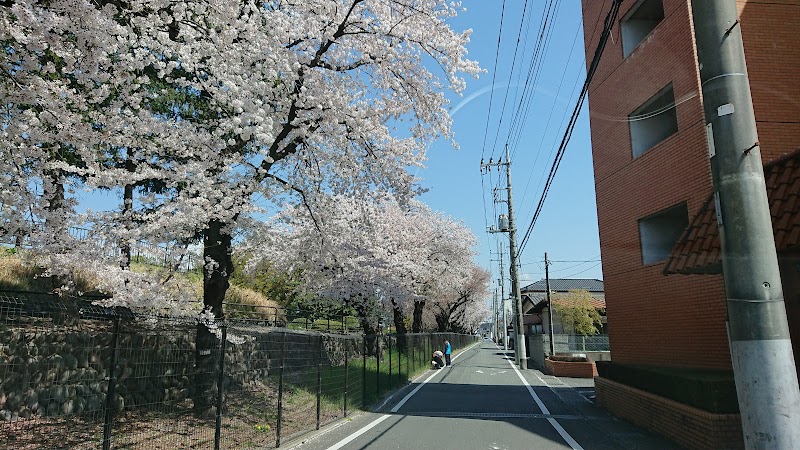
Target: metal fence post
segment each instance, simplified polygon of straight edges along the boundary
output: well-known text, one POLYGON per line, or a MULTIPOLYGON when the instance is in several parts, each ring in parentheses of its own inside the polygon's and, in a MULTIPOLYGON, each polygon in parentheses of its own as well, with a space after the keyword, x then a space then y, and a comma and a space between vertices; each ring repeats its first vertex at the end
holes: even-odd
POLYGON ((401 347, 398 343, 398 345, 396 345, 397 349, 398 357, 397 355, 398 361, 397 360, 398 373, 398 385, 402 383, 402 373, 401 375, 402 367, 401 351, 401 347))
POLYGON ((416 356, 416 344, 414 339, 414 336, 412 336, 412 341, 414 341, 411 345, 411 352, 412 358, 411 358, 414 364, 416 370, 416 363, 417 365, 416 356))
POLYGON ((320 426, 321 397, 321 388, 322 384, 321 381, 322 377, 321 373, 322 363, 323 337, 321 334, 319 337, 319 343, 317 355, 317 385, 316 408, 316 429, 319 430, 320 426))
POLYGON ((362 409, 365 409, 367 404, 366 397, 366 391, 367 393, 366 384, 366 339, 367 339, 366 335, 362 337, 362 356, 363 360, 362 371, 362 409))
POLYGON ((110 370, 107 387, 106 397, 103 442, 102 446, 103 450, 110 450, 110 445, 113 417, 114 402, 116 379, 116 362, 118 350, 119 331, 120 323, 120 318, 116 317, 114 323, 112 341, 112 350, 110 364, 110 370))
POLYGON ((283 389, 283 375, 285 363, 286 343, 286 332, 281 332, 282 337, 281 352, 279 371, 278 398, 278 405, 276 429, 276 447, 280 447, 281 428, 282 420, 282 411, 283 389))
MULTIPOLYGON (((403 355, 398 349, 397 354, 397 378, 399 382, 403 383, 403 355)), ((406 349, 406 372, 408 372, 408 342, 403 334, 403 340, 405 345, 402 346, 406 349)))
POLYGON ((344 384, 344 402, 343 411, 344 417, 347 417, 347 411, 348 389, 348 385, 349 381, 348 378, 349 358, 348 352, 349 346, 349 339, 344 341, 345 343, 344 355, 345 361, 344 360, 345 365, 344 384))
POLYGON ((219 373, 217 385, 218 390, 217 395, 217 405, 215 431, 215 450, 220 450, 221 427, 223 400, 224 371, 227 334, 227 326, 222 324, 222 338, 219 362, 219 373))
POLYGON ((392 372, 393 374, 392 365, 393 367, 392 360, 392 339, 391 335, 387 335, 386 339, 387 341, 388 349, 387 353, 389 362, 389 383, 388 383, 391 388, 392 385, 392 372))
POLYGON ((376 334, 375 336, 376 360, 376 399, 380 399, 380 357, 381 353, 380 348, 380 335, 376 334))
POLYGON ((427 351, 426 352, 429 359, 431 356, 433 351, 432 348, 432 340, 430 334, 426 334, 426 339, 427 343, 426 348, 427 351))

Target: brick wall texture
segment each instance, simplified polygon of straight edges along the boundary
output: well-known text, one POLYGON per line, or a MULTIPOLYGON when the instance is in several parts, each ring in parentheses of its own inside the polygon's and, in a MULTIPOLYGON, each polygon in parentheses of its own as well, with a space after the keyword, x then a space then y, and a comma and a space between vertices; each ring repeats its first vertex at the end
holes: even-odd
MULTIPOLYGON (((722 276, 716 275, 662 275, 663 263, 643 265, 639 232, 639 219, 686 201, 690 221, 712 190, 690 1, 685 0, 663 0, 664 18, 626 59, 623 54, 620 24, 616 23, 589 91, 589 105, 598 219, 611 349, 615 362, 695 368, 731 369, 726 331, 726 306, 722 276), (671 82, 674 90, 678 131, 637 158, 632 156, 628 115, 671 82)), ((768 161, 800 148, 800 32, 800 0, 739 1, 740 17, 763 160, 768 161)), ((584 28, 587 64, 591 61, 611 0, 583 0, 584 28)), ((622 3, 619 19, 639 2, 627 1, 622 3)))
POLYGON ((697 449, 731 449, 744 448, 740 414, 714 414, 698 409, 600 377, 595 377, 596 402, 613 414, 651 431, 667 437, 686 448, 697 449))
POLYGON ((549 359, 545 359, 545 371, 551 375, 561 377, 584 378, 592 378, 598 375, 595 363, 593 362, 574 362, 554 361, 549 359))

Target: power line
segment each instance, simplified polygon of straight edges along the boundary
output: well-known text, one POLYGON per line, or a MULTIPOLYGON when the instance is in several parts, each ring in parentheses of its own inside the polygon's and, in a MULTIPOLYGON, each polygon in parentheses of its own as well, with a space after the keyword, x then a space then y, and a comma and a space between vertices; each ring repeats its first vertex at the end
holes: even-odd
POLYGON ((524 236, 520 246, 520 253, 523 251, 528 241, 535 223, 539 216, 550 188, 554 179, 565 151, 566 147, 569 142, 583 104, 588 91, 589 85, 597 69, 602 54, 609 37, 619 11, 620 4, 622 0, 613 0, 610 10, 606 17, 603 31, 596 49, 582 89, 553 163, 540 199, 533 217, 524 236))
POLYGON ((601 263, 598 262, 598 263, 586 269, 569 275, 564 277, 565 278, 570 278, 576 275, 578 275, 586 272, 600 265, 601 263))
POLYGON ((517 120, 517 125, 510 130, 506 143, 512 148, 512 157, 514 156, 519 145, 531 105, 544 64, 545 56, 549 47, 549 43, 553 33, 554 22, 560 7, 560 0, 554 2, 551 0, 548 5, 542 25, 540 29, 539 37, 529 69, 526 79, 526 86, 531 79, 532 81, 530 89, 524 92, 517 109, 515 117, 517 120))
MULTIPOLYGON (((524 26, 527 12, 528 0, 525 0, 519 28, 512 60, 511 70, 509 72, 508 82, 506 88, 499 121, 492 148, 491 156, 494 157, 494 152, 496 148, 500 128, 501 128, 503 120, 509 92, 511 87, 511 80, 516 66, 516 62, 523 26, 524 26)), ((527 29, 526 31, 526 39, 527 37, 527 29)), ((488 128, 488 120, 487 122, 487 130, 488 128)), ((524 48, 523 50, 523 57, 524 55, 524 48)))
MULTIPOLYGON (((558 98, 569 67, 569 63, 571 62, 576 42, 582 28, 582 21, 579 21, 577 29, 571 46, 569 55, 556 91, 556 95, 545 125, 544 130, 548 129, 555 110, 555 104, 558 98)), ((534 171, 531 170, 522 195, 523 203, 527 195, 528 190, 534 171)), ((541 153, 542 146, 540 145, 537 150, 533 163, 531 167, 535 168, 541 153)), ((544 135, 542 140, 544 140, 544 135)))
MULTIPOLYGON (((504 18, 505 0, 503 0, 501 11, 500 25, 499 27, 498 40, 494 67, 495 69, 493 73, 490 95, 489 109, 488 110, 482 150, 481 158, 483 159, 485 155, 486 142, 488 134, 489 122, 490 122, 493 99, 494 89, 499 57, 499 52, 501 44, 502 31, 504 18)), ((502 119, 502 111, 501 113, 501 121, 502 119)))
MULTIPOLYGON (((535 160, 526 183, 522 198, 524 204, 533 174, 533 170, 536 166, 542 149, 541 144, 537 151, 535 160)), ((580 73, 586 70, 581 66, 570 91, 569 99, 567 104, 571 104, 576 94, 576 89, 581 78, 580 73)), ((590 36, 587 42, 592 42, 601 20, 602 16, 598 14, 590 36)), ((568 115, 568 108, 565 108, 560 122, 559 123, 557 130, 562 130, 567 119, 568 115)), ((550 152, 547 158, 551 158, 557 149, 557 137, 554 136, 550 152)), ((544 181, 546 172, 542 171, 536 190, 538 190, 544 181)), ((570 56, 566 65, 564 73, 562 75, 562 82, 568 66, 572 58, 574 48, 570 52, 570 56)), ((582 28, 583 22, 581 18, 575 39, 582 28)), ((606 6, 606 0, 603 0, 600 10, 604 10, 606 6)), ((560 93, 562 84, 559 82, 559 88, 556 95, 558 97, 560 93)), ((550 117, 548 117, 548 122, 544 129, 547 130, 550 122, 550 117)), ((555 108, 555 101, 551 110, 551 116, 555 108)), ((541 141, 544 142, 544 135, 541 141)), ((573 46, 575 42, 576 38, 573 42, 573 46)))
MULTIPOLYGON (((594 260, 592 261, 586 261, 580 262, 571 266, 558 269, 552 270, 552 272, 561 272, 573 269, 577 267, 582 266, 588 263, 593 262, 599 262, 599 260, 594 260)), ((554 263, 553 261, 549 261, 550 263, 554 263)))

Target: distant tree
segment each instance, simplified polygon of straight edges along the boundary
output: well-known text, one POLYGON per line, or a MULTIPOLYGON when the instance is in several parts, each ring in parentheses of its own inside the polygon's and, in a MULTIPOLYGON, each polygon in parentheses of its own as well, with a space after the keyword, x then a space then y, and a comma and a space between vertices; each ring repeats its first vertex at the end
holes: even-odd
POLYGON ((591 303, 592 296, 587 290, 572 290, 565 296, 553 301, 554 312, 560 319, 565 330, 572 331, 580 335, 594 335, 599 334, 599 328, 602 324, 602 319, 600 313, 591 303))

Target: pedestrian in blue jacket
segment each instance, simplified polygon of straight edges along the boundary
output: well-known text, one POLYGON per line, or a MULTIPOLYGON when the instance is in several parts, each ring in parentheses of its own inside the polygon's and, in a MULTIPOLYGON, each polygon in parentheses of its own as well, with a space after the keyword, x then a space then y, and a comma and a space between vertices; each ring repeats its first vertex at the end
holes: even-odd
POLYGON ((445 355, 446 365, 447 367, 451 367, 451 345, 449 341, 445 339, 445 349, 444 353, 445 355))

